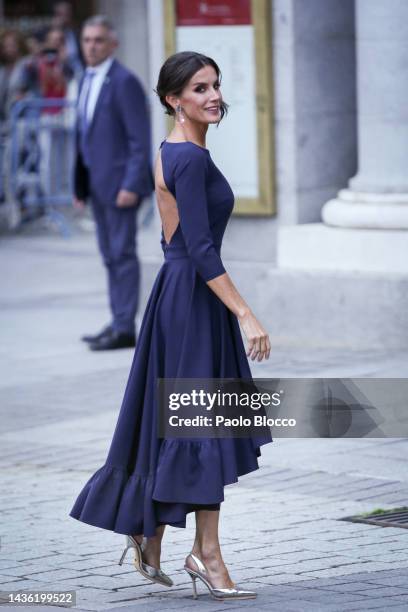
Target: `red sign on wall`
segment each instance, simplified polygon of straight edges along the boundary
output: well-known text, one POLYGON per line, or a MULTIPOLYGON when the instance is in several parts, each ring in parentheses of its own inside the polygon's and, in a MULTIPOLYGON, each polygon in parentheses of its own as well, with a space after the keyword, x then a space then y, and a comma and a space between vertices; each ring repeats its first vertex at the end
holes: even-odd
POLYGON ((224 25, 251 25, 251 19, 250 0, 177 0, 176 5, 176 26, 224 25))

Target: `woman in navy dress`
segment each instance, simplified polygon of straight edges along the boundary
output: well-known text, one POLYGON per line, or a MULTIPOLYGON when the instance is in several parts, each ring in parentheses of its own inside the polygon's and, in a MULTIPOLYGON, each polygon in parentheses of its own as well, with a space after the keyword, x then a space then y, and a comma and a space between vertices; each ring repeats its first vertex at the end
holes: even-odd
POLYGON ((269 358, 270 346, 268 335, 234 285, 223 264, 220 254, 223 235, 234 204, 234 197, 228 182, 214 163, 205 142, 208 125, 220 123, 226 111, 220 89, 220 71, 213 59, 194 52, 180 52, 168 58, 161 69, 156 91, 167 113, 175 117, 174 127, 167 139, 162 142, 156 159, 155 176, 157 201, 162 222, 161 243, 164 255, 164 261, 153 286, 144 315, 124 397, 106 463, 86 482, 69 515, 89 524, 127 535, 126 544, 120 564, 129 548, 134 548, 136 568, 149 580, 168 586, 174 584, 160 567, 161 542, 166 525, 185 528, 187 514, 195 511, 196 535, 191 551, 186 557, 184 568, 191 577, 196 598, 196 579, 200 578, 217 600, 253 598, 257 593, 237 589, 223 561, 218 536, 220 506, 224 498, 224 486, 236 482, 239 477, 259 468, 260 446, 273 441, 269 431, 261 437, 235 438, 170 439, 157 437, 157 378, 233 378, 252 379, 247 358, 260 360, 269 358), (248 342, 246 352, 240 331, 240 326, 248 342))

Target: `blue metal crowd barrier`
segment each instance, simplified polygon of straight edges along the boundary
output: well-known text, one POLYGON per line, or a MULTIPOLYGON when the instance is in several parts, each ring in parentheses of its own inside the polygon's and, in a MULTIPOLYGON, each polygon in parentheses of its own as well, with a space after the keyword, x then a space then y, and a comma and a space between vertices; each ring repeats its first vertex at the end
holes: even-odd
POLYGON ((60 209, 72 206, 72 188, 75 117, 75 102, 62 99, 49 99, 30 98, 19 101, 12 106, 9 130, 9 151, 10 155, 9 176, 9 196, 20 206, 26 209, 39 209, 57 225, 63 234, 70 234, 70 226, 67 218, 60 209))

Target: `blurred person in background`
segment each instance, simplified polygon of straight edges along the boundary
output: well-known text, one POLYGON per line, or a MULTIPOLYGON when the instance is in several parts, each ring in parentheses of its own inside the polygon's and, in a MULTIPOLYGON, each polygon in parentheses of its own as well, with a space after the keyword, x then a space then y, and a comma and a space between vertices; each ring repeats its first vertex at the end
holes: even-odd
POLYGON ((42 29, 37 29, 35 30, 31 30, 26 33, 25 39, 25 43, 28 49, 28 53, 27 60, 31 60, 40 53, 43 45, 45 31, 42 29))
POLYGON ((73 23, 73 8, 71 3, 67 1, 58 1, 53 8, 53 25, 58 28, 62 28, 65 38, 66 60, 75 76, 78 80, 82 77, 84 66, 79 37, 73 23))
POLYGON ((112 320, 99 334, 83 336, 82 340, 89 343, 90 350, 108 350, 136 346, 135 320, 139 299, 139 264, 136 251, 137 210, 143 198, 151 194, 154 186, 151 163, 150 123, 146 97, 138 79, 112 56, 118 43, 112 24, 104 15, 89 18, 83 26, 81 42, 83 53, 87 66, 80 88, 78 103, 77 136, 77 148, 74 185, 74 206, 82 211, 88 196, 91 200, 93 214, 96 224, 98 244, 108 276, 109 297, 112 320))
POLYGON ((24 65, 24 61, 27 51, 24 39, 20 32, 16 30, 8 29, 3 32, 0 37, 0 203, 4 203, 6 199, 6 189, 5 185, 6 169, 6 144, 8 140, 10 126, 9 123, 10 114, 13 104, 19 100, 22 96, 20 84, 24 65))
MULTIPOLYGON (((70 80, 73 76, 73 72, 66 58, 65 39, 63 30, 61 28, 51 27, 46 32, 42 44, 38 46, 37 53, 33 54, 30 59, 25 65, 21 81, 21 88, 28 95, 44 98, 65 98, 70 80)), ((55 107, 44 109, 44 112, 53 113, 58 112, 59 108, 55 107)))
POLYGON ((14 102, 21 98, 22 94, 21 89, 21 79, 24 66, 24 59, 27 53, 27 48, 22 34, 16 30, 5 30, 0 37, 0 121, 3 122, 7 120, 9 116, 10 110, 14 102))

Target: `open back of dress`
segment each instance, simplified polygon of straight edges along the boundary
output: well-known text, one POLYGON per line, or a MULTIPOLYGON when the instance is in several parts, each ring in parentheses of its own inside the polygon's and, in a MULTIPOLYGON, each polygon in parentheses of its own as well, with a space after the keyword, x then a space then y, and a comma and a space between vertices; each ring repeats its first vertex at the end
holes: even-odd
POLYGON ((155 186, 157 202, 162 225, 162 234, 164 241, 167 246, 169 245, 179 226, 179 215, 176 200, 172 193, 168 189, 164 181, 161 153, 161 149, 160 149, 156 158, 155 171, 155 186))

